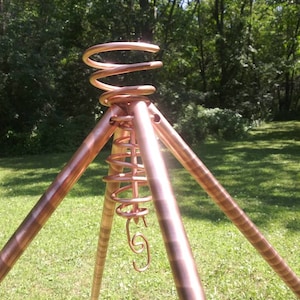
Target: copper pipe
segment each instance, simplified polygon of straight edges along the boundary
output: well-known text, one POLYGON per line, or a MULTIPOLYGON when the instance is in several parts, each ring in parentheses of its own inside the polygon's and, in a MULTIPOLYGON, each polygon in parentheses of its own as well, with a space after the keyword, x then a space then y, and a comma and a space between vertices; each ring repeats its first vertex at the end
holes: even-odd
POLYGON ((43 226, 61 202, 68 192, 80 177, 106 143, 113 133, 118 124, 111 124, 110 120, 115 114, 122 115, 124 112, 120 107, 112 106, 101 119, 96 126, 83 142, 69 162, 58 175, 54 181, 33 208, 0 252, 0 282, 2 281, 21 255, 43 226))
POLYGON ((232 198, 220 183, 216 180, 212 174, 185 142, 156 108, 152 103, 150 106, 150 111, 157 116, 158 122, 155 123, 155 130, 161 140, 171 151, 178 160, 210 196, 220 208, 255 248, 292 291, 300 298, 300 280, 283 259, 266 239, 245 213, 232 198))
MULTIPOLYGON (((95 263, 91 297, 92 300, 98 300, 100 292, 101 285, 104 269, 107 252, 113 221, 115 210, 116 202, 111 199, 111 195, 115 190, 119 188, 121 182, 111 182, 106 185, 103 207, 98 243, 95 263)), ((118 174, 123 171, 123 166, 110 165, 108 172, 109 176, 118 174)), ((124 131, 117 129, 114 135, 114 141, 124 135, 124 131)), ((111 152, 112 154, 121 153, 119 147, 113 144, 111 152)))
POLYGON ((133 121, 139 143, 141 154, 145 167, 149 185, 151 190, 158 220, 159 222, 172 271, 179 298, 186 300, 199 300, 206 299, 193 257, 192 253, 181 218, 178 206, 172 189, 167 171, 156 139, 146 103, 144 102, 134 102, 132 105, 132 110, 135 117, 133 121))

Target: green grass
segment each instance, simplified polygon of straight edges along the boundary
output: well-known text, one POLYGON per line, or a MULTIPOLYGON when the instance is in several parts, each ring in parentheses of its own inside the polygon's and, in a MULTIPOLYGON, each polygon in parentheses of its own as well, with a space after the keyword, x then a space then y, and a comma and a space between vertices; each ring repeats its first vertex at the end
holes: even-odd
MULTIPOLYGON (((252 219, 272 244, 286 260, 297 274, 300 275, 300 172, 299 168, 300 148, 300 122, 287 122, 285 123, 271 123, 255 129, 246 140, 238 142, 208 142, 194 149, 216 177, 252 219)), ((71 191, 2 283, 0 287, 0 299, 12 300, 75 299, 89 299, 96 246, 103 201, 104 185, 102 178, 107 172, 107 166, 104 161, 108 153, 104 151, 90 166, 83 176, 71 191)), ((253 248, 188 174, 173 158, 166 154, 167 162, 174 190, 208 299, 221 300, 253 299, 270 300, 286 300, 297 299, 253 248)), ((116 215, 115 219, 102 287, 102 299, 178 299, 155 215, 152 208, 148 218, 148 228, 139 228, 148 238, 151 245, 152 261, 150 269, 143 273, 137 273, 132 268, 132 260, 137 259, 138 263, 143 264, 145 258, 137 258, 132 254, 127 245, 125 232, 125 221, 116 215)), ((56 155, 29 156, 0 159, 0 246, 1 248, 70 157, 69 153, 56 155)))

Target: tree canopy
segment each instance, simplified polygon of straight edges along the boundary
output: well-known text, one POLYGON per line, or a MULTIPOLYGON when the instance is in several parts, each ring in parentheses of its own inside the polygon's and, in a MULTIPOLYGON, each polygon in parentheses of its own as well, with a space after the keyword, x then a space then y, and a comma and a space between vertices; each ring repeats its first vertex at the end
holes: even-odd
POLYGON ((164 62, 164 69, 139 76, 144 80, 155 83, 159 92, 153 98, 172 122, 181 118, 187 105, 198 105, 207 108, 229 109, 250 120, 299 117, 300 102, 300 6, 297 0, 251 0, 245 1, 233 0, 50 0, 41 1, 37 0, 0 0, 0 132, 1 154, 11 152, 13 148, 18 152, 35 152, 66 149, 78 145, 103 111, 97 101, 100 92, 88 84, 88 77, 91 71, 81 60, 82 54, 89 46, 111 41, 143 41, 157 44, 162 48, 156 58, 164 62))

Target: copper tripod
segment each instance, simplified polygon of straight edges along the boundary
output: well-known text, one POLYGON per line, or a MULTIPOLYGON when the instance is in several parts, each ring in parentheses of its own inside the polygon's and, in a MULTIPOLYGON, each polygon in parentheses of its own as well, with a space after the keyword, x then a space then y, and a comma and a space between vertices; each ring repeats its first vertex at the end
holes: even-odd
POLYGON ((176 132, 146 96, 154 92, 155 88, 149 85, 122 87, 117 87, 104 83, 99 80, 104 77, 161 67, 162 62, 152 62, 129 64, 112 64, 99 61, 99 53, 116 50, 134 50, 150 52, 157 52, 159 47, 143 43, 126 43, 122 42, 99 45, 90 48, 84 53, 83 60, 90 66, 100 70, 92 74, 90 80, 93 85, 106 91, 100 98, 100 103, 110 107, 85 140, 69 162, 63 169, 0 252, 0 281, 2 281, 19 257, 46 222, 65 196, 114 133, 114 141, 108 161, 110 165, 109 174, 103 179, 107 181, 94 274, 91 299, 98 299, 112 224, 115 211, 128 220, 126 226, 129 245, 135 253, 146 250, 148 259, 146 266, 140 267, 134 264, 135 269, 142 271, 148 266, 150 259, 148 240, 141 234, 131 236, 129 228, 131 221, 145 220, 147 209, 140 206, 145 202, 153 200, 173 275, 179 298, 187 300, 205 299, 205 295, 182 222, 180 214, 156 137, 166 146, 243 234, 294 293, 300 298, 300 280, 221 185, 176 132), (150 196, 143 196, 139 189, 146 184, 150 189, 150 196), (126 197, 130 191, 132 196, 126 197))

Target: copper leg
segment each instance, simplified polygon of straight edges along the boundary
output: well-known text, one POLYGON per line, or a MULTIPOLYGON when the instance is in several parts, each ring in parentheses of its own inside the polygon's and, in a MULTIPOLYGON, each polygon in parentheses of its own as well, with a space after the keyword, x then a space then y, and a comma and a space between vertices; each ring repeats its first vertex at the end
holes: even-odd
POLYGON ((107 112, 88 136, 74 155, 69 162, 59 174, 22 223, 0 252, 0 282, 1 282, 21 255, 43 226, 61 202, 68 192, 76 182, 106 143, 115 130, 117 125, 111 125, 110 122, 111 117, 117 114, 122 115, 124 110, 116 106, 112 106, 107 112))
POLYGON ((155 128, 158 135, 161 140, 171 151, 174 155, 209 195, 227 216, 236 226, 257 250, 273 269, 298 297, 300 299, 300 280, 294 272, 290 268, 283 259, 261 233, 249 218, 214 177, 204 164, 200 160, 196 155, 187 145, 152 103, 149 110, 158 116, 160 121, 155 124, 155 128))
MULTIPOLYGON (((119 188, 121 182, 110 182, 106 184, 106 188, 103 207, 100 229, 97 251, 95 264, 93 281, 91 297, 92 300, 97 300, 99 297, 101 285, 104 269, 107 252, 113 220, 115 212, 116 202, 111 199, 111 196, 114 191, 119 188)), ((123 171, 123 166, 111 166, 109 169, 108 175, 114 175, 118 174, 123 171)), ((118 128, 114 135, 114 140, 121 136, 125 132, 118 128)), ((120 149, 114 145, 113 145, 111 153, 113 154, 120 153, 120 149)))
POLYGON ((163 160, 160 151, 154 132, 153 126, 149 116, 148 108, 145 102, 137 102, 132 104, 134 116, 134 124, 140 148, 141 154, 145 167, 147 176, 158 218, 173 275, 179 298, 187 300, 199 299, 197 300, 205 299, 205 295, 201 283, 181 218, 174 194, 172 190, 166 168, 163 160))

